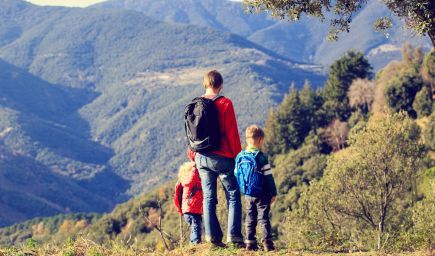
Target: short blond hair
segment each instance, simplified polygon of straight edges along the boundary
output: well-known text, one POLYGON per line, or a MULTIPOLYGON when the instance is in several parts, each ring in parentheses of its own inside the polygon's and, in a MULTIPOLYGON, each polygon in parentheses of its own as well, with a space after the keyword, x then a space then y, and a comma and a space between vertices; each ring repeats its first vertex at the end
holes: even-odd
POLYGON ((184 176, 189 174, 195 167, 195 162, 191 161, 193 162, 186 162, 182 164, 179 168, 178 177, 180 179, 184 176))
POLYGON ((222 86, 223 82, 223 78, 221 74, 217 71, 216 70, 212 70, 205 74, 204 77, 203 84, 206 89, 208 88, 212 88, 217 89, 222 86))
POLYGON ((265 138, 265 134, 263 130, 259 127, 256 125, 250 125, 250 126, 246 128, 245 134, 246 140, 249 143, 254 143, 260 141, 260 140, 265 138))

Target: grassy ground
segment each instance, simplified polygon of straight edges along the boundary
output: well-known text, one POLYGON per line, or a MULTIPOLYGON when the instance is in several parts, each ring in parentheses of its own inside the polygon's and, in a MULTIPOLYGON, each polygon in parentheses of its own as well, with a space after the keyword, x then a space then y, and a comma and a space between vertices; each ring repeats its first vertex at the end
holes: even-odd
POLYGON ((128 247, 118 244, 109 245, 104 247, 86 239, 79 239, 74 242, 68 242, 62 246, 55 246, 47 245, 43 246, 31 245, 24 246, 20 248, 10 248, 0 249, 0 256, 113 256, 131 256, 148 255, 191 256, 210 255, 214 256, 227 255, 246 255, 250 256, 261 255, 269 255, 273 256, 284 255, 295 255, 312 256, 319 255, 324 256, 331 255, 338 255, 343 256, 347 255, 358 256, 381 255, 396 255, 419 256, 434 255, 434 252, 429 252, 393 253, 361 252, 347 253, 319 253, 297 252, 292 252, 285 250, 279 250, 272 252, 266 253, 262 251, 254 252, 249 252, 243 249, 227 248, 211 248, 209 244, 204 244, 197 246, 188 246, 176 249, 169 252, 159 252, 128 247))

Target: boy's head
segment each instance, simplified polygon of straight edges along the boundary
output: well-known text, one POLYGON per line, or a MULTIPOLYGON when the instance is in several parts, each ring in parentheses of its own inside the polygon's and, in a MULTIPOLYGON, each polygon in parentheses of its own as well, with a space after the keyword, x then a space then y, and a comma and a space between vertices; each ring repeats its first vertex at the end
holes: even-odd
POLYGON ((259 148, 263 145, 264 141, 265 135, 264 131, 259 127, 256 125, 252 125, 248 127, 247 128, 245 134, 247 144, 250 146, 254 146, 258 148, 259 148))
POLYGON ((205 88, 206 89, 211 88, 209 89, 217 90, 221 88, 223 83, 223 78, 221 74, 217 71, 216 70, 212 70, 205 74, 204 77, 203 84, 205 88))
POLYGON ((195 162, 184 162, 179 168, 178 176, 180 180, 183 176, 188 175, 191 171, 195 170, 195 162))

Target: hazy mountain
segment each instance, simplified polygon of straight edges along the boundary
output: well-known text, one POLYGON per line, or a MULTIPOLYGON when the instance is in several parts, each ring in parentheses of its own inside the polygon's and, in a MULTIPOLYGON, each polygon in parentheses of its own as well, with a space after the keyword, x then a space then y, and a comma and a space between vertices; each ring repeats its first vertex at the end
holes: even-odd
POLYGON ((303 17, 301 21, 291 23, 273 19, 264 14, 259 15, 246 13, 245 8, 240 2, 221 0, 162 0, 158 1, 150 0, 111 0, 97 5, 95 7, 114 8, 118 9, 123 8, 142 12, 149 16, 160 20, 179 23, 192 24, 216 29, 240 35, 270 50, 294 60, 329 65, 347 51, 351 49, 360 50, 368 55, 376 69, 382 67, 392 59, 398 59, 401 46, 406 41, 429 49, 431 45, 429 38, 421 38, 402 28, 402 22, 394 17, 380 0, 371 0, 354 18, 350 33, 343 33, 338 42, 329 42, 325 40, 329 27, 328 23, 322 23, 316 19, 303 17), (392 17, 394 25, 387 38, 381 33, 375 32, 372 25, 376 19, 384 16, 392 17))
MULTIPOLYGON (((106 209, 119 199, 127 188, 124 179, 131 183, 130 194, 140 193, 163 181, 173 177, 177 166, 185 159, 185 142, 182 118, 183 108, 192 98, 202 93, 202 76, 208 70, 217 69, 223 72, 225 81, 224 94, 232 98, 235 105, 241 131, 250 123, 263 123, 270 108, 276 105, 287 91, 293 81, 300 87, 307 78, 316 86, 322 84, 324 80, 321 67, 291 62, 241 37, 228 33, 190 25, 170 24, 152 19, 139 12, 121 10, 39 7, 18 0, 0 0, 0 58, 6 61, 0 62, 0 124, 1 140, 7 152, 7 160, 14 162, 15 156, 27 159, 26 173, 41 169, 41 182, 34 184, 35 188, 43 187, 45 172, 77 185, 86 192, 76 194, 71 211, 98 211, 106 209)), ((74 189, 60 185, 70 192, 74 189)), ((9 209, 6 203, 0 210, 9 209)), ((25 211, 23 218, 31 215, 25 211)), ((52 213, 48 209, 43 215, 52 213)), ((9 174, 11 168, 4 168, 9 174)))
POLYGON ((112 150, 91 141, 86 122, 77 114, 77 109, 91 100, 96 94, 76 89, 65 88, 61 86, 51 84, 5 62, 0 60, 0 210, 0 226, 24 220, 31 217, 81 211, 107 211, 113 207, 121 193, 126 189, 127 183, 108 169, 105 164, 113 154, 112 150), (105 186, 95 184, 96 180, 107 182, 105 186), (114 186, 108 190, 106 185, 114 186))

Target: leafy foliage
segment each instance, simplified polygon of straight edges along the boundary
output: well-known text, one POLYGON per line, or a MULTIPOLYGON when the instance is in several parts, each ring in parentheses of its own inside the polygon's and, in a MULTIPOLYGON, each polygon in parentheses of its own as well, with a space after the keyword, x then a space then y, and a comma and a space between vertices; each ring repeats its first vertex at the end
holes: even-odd
POLYGON ((403 18, 406 22, 406 24, 419 34, 428 34, 432 41, 432 43, 435 47, 435 3, 429 0, 419 1, 412 0, 404 1, 384 1, 389 9, 397 16, 403 18))
POLYGON ((434 107, 433 103, 432 94, 429 88, 425 86, 416 94, 413 104, 413 108, 416 112, 419 117, 423 117, 428 116, 432 113, 434 107))
POLYGON ((299 93, 301 104, 303 106, 305 115, 308 120, 309 126, 311 130, 315 130, 318 128, 322 127, 327 124, 325 118, 325 112, 322 108, 323 103, 324 105, 324 100, 322 94, 322 90, 317 88, 316 92, 312 87, 310 82, 306 81, 303 88, 299 93))
POLYGON ((430 150, 435 151, 435 112, 434 110, 430 116, 429 115, 429 120, 424 131, 424 137, 425 143, 430 150))
POLYGON ((293 229, 293 225, 289 224, 288 228, 295 234, 300 234, 291 241, 301 245, 316 248, 338 248, 379 249, 384 246, 384 241, 389 236, 395 236, 397 231, 404 228, 401 224, 404 218, 408 218, 412 200, 412 187, 420 169, 420 164, 424 151, 422 146, 419 142, 419 136, 414 133, 415 125, 411 120, 403 115, 397 114, 383 119, 370 121, 365 129, 355 134, 351 139, 349 148, 330 157, 323 179, 311 185, 300 201, 300 209, 290 214, 290 223, 303 222, 300 226, 293 229))
POLYGON ((350 108, 351 107, 359 109, 362 114, 367 115, 369 112, 374 99, 374 84, 367 79, 354 79, 349 89, 348 94, 350 108))
POLYGON ((405 45, 402 50, 402 62, 392 62, 377 74, 375 96, 373 107, 376 113, 384 113, 405 111, 411 116, 417 118, 417 108, 421 117, 431 114, 432 108, 431 89, 431 76, 427 70, 429 57, 432 55, 431 51, 424 56, 420 50, 409 45, 405 45), (417 94, 419 94, 418 100, 415 99, 417 94))
POLYGON ((324 92, 325 103, 324 107, 331 119, 334 117, 344 121, 348 119, 350 115, 348 92, 353 80, 360 78, 360 79, 371 78, 371 66, 368 61, 361 52, 354 52, 350 51, 345 55, 331 65, 328 79, 325 85, 324 92))
POLYGON ((266 133, 270 130, 273 135, 268 137, 265 147, 268 153, 272 156, 282 153, 286 153, 291 149, 295 149, 299 147, 310 130, 309 122, 306 115, 298 91, 293 86, 291 91, 284 99, 276 113, 272 113, 271 116, 276 119, 269 124, 266 128, 266 133))
POLYGON ((49 218, 35 218, 19 224, 0 229, 0 246, 15 245, 20 245, 31 239, 33 244, 41 244, 50 242, 53 243, 62 243, 68 238, 73 235, 83 231, 88 226, 92 224, 102 216, 100 214, 88 213, 73 213, 75 214, 53 216, 49 218))
MULTIPOLYGON (((367 1, 349 1, 341 0, 332 2, 328 1, 286 1, 282 0, 278 1, 272 0, 244 0, 244 2, 250 6, 252 12, 265 11, 270 11, 273 15, 282 19, 287 18, 290 20, 299 20, 303 14, 318 18, 323 21, 331 12, 332 14, 330 19, 332 27, 328 38, 332 40, 337 40, 339 32, 349 31, 353 16, 356 13, 365 5, 367 1)), ((422 1, 409 0, 405 1, 395 0, 383 1, 388 8, 396 15, 401 18, 405 19, 407 25, 420 34, 428 34, 432 40, 432 44, 435 45, 435 25, 434 21, 435 13, 435 7, 433 1, 428 0, 422 1)), ((391 24, 385 17, 382 17, 376 22, 377 28, 384 29, 389 28, 391 24)))
POLYGON ((275 210, 282 214, 287 211, 295 208, 299 199, 301 193, 304 187, 308 186, 311 181, 320 179, 326 166, 326 155, 322 153, 324 146, 318 136, 312 133, 305 139, 304 144, 299 148, 286 154, 277 155, 274 162, 275 166, 274 171, 274 176, 276 181, 279 194, 281 195, 275 206, 275 210))
POLYGON ((411 70, 408 72, 404 73, 397 77, 393 79, 389 82, 385 91, 385 96, 387 100, 388 104, 394 112, 405 111, 411 116, 416 117, 416 113, 413 107, 413 102, 415 97, 417 93, 423 86, 423 82, 419 74, 411 70))
POLYGON ((432 91, 435 86, 435 50, 431 50, 430 52, 426 54, 423 61, 422 70, 421 69, 422 76, 426 83, 428 83, 432 89, 432 91))
POLYGON ((331 147, 333 151, 338 151, 344 149, 346 146, 346 142, 348 138, 349 128, 348 123, 340 121, 336 118, 335 120, 331 122, 329 126, 325 129, 325 136, 326 141, 331 147))

